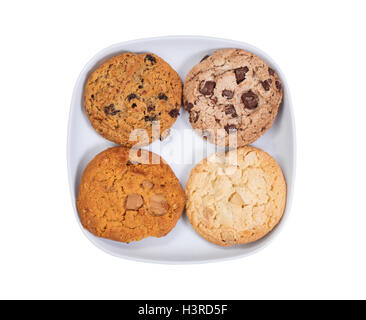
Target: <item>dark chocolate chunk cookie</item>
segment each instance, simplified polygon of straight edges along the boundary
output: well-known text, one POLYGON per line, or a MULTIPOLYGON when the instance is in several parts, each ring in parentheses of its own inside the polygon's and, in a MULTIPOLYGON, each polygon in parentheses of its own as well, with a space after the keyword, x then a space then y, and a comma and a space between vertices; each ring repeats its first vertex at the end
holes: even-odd
POLYGON ((238 147, 249 144, 255 141, 271 127, 277 114, 282 99, 283 91, 281 82, 276 72, 257 56, 249 52, 239 49, 224 49, 215 51, 212 55, 204 57, 201 62, 192 68, 185 80, 183 93, 185 108, 190 114, 190 120, 192 127, 201 133, 209 131, 219 133, 214 129, 223 129, 225 136, 225 141, 216 139, 215 134, 206 137, 210 142, 225 146, 229 146, 229 136, 236 132, 238 147))

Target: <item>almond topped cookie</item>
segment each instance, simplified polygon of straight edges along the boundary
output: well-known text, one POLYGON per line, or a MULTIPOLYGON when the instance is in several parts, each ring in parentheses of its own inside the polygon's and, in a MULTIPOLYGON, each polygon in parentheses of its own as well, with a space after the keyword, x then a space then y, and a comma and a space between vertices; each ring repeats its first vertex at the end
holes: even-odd
POLYGON ((259 57, 249 52, 239 49, 223 49, 215 51, 212 55, 204 57, 201 62, 192 68, 185 78, 183 93, 185 109, 190 113, 189 119, 193 128, 211 143, 215 143, 221 146, 228 146, 230 135, 236 134, 237 138, 236 143, 238 147, 252 143, 262 135, 272 126, 278 111, 283 95, 281 82, 275 71, 259 57), (222 132, 222 138, 220 138, 218 131, 222 132))
POLYGON ((159 138, 167 136, 169 128, 173 125, 179 115, 182 99, 182 83, 177 73, 171 68, 169 64, 156 55, 150 53, 136 54, 128 52, 109 59, 96 69, 89 77, 85 86, 84 95, 85 110, 94 129, 105 138, 121 145, 130 147, 139 143, 140 146, 148 144, 159 138), (153 129, 154 122, 157 128, 153 129), (132 137, 131 133, 137 130, 132 137))
POLYGON ((128 243, 132 241, 138 241, 149 236, 158 237, 164 236, 172 230, 181 216, 185 205, 185 194, 171 168, 157 155, 141 149, 138 155, 131 154, 129 149, 122 147, 115 147, 106 150, 97 155, 87 166, 82 175, 77 202, 77 207, 82 225, 96 236, 128 243))

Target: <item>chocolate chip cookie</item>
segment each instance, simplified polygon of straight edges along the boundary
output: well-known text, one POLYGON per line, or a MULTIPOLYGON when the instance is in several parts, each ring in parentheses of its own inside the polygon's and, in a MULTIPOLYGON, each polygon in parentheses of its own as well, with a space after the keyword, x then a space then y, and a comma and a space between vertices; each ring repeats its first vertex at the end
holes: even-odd
POLYGON ((229 146, 230 136, 237 136, 236 142, 238 147, 252 143, 267 131, 273 124, 282 100, 283 91, 280 79, 274 70, 259 57, 249 52, 239 49, 222 49, 215 51, 212 55, 204 57, 201 62, 192 68, 185 79, 183 93, 185 109, 189 112, 191 125, 210 142, 223 146, 229 146))
POLYGON ((156 55, 150 53, 136 54, 127 52, 107 60, 91 74, 87 81, 84 92, 84 103, 86 112, 94 129, 105 138, 123 146, 146 145, 161 137, 166 137, 169 129, 174 123, 179 115, 182 99, 182 83, 177 73, 171 68, 169 64, 156 55))
POLYGON ((281 169, 275 160, 269 155, 260 149, 249 146, 245 146, 226 153, 225 157, 214 154, 201 162, 192 170, 186 187, 187 205, 186 209, 187 215, 194 229, 203 237, 213 243, 223 246, 232 246, 236 244, 245 244, 260 239, 273 229, 279 222, 284 212, 286 201, 286 183, 281 169))
POLYGON ((171 168, 157 155, 141 149, 135 154, 131 154, 129 149, 122 147, 115 147, 106 150, 97 155, 87 166, 82 175, 77 202, 77 207, 82 225, 96 236, 128 243, 132 241, 138 241, 149 236, 158 237, 164 236, 172 230, 181 216, 185 205, 185 194, 171 168))

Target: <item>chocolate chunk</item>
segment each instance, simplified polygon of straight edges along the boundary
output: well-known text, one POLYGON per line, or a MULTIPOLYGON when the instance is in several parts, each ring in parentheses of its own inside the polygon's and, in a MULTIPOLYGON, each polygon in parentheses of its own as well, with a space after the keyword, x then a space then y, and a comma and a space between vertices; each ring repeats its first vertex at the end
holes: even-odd
POLYGON ((96 98, 95 97, 92 93, 91 98, 92 99, 96 98))
POLYGON ((225 90, 222 91, 222 96, 228 98, 228 99, 232 99, 234 95, 233 91, 225 89, 225 90))
POLYGON ((186 101, 185 108, 189 113, 191 110, 194 106, 192 103, 187 103, 186 101))
POLYGON ((206 81, 203 87, 199 90, 202 94, 207 96, 212 95, 216 86, 216 83, 213 81, 206 81))
POLYGON ((145 116, 144 118, 145 122, 150 122, 148 121, 152 122, 157 120, 157 115, 153 115, 151 116, 145 116))
POLYGON ((133 108, 134 108, 138 105, 135 103, 134 103, 130 106, 133 108))
POLYGON ((105 114, 110 115, 115 115, 120 112, 120 110, 116 110, 114 106, 114 104, 110 104, 109 106, 105 106, 104 109, 105 114))
POLYGON ((268 71, 271 76, 274 76, 275 75, 275 71, 271 68, 269 66, 268 71))
POLYGON ((130 101, 133 99, 137 99, 139 97, 135 94, 131 94, 127 96, 127 100, 130 101))
POLYGON ((237 129, 235 125, 227 125, 225 126, 224 127, 225 131, 229 134, 233 132, 233 131, 237 131, 237 129))
POLYGON ((267 80, 261 82, 262 85, 265 90, 265 91, 269 91, 270 89, 270 88, 272 81, 271 79, 267 79, 267 80))
POLYGON ((277 80, 276 80, 275 84, 277 89, 279 90, 277 91, 280 91, 282 87, 281 82, 277 80))
POLYGON ((154 65, 156 62, 155 56, 154 58, 153 56, 148 54, 148 55, 145 56, 145 62, 148 61, 150 61, 151 65, 154 65))
POLYGON ((247 91, 249 92, 243 94, 241 97, 241 99, 245 106, 245 108, 250 109, 255 109, 258 105, 258 97, 254 92, 250 91, 247 91))
POLYGON ((249 71, 249 68, 245 66, 246 67, 241 67, 234 70, 235 75, 237 84, 239 84, 244 80, 245 80, 246 73, 249 71))
POLYGON ((158 99, 167 101, 168 99, 168 97, 163 93, 159 93, 158 98, 158 99))
POLYGON ((179 110, 177 109, 172 109, 171 111, 170 109, 169 115, 173 118, 177 118, 179 115, 179 110))
POLYGON ((141 84, 137 87, 140 89, 142 89, 143 88, 144 80, 142 77, 140 81, 141 81, 141 84))
POLYGON ((210 55, 206 55, 201 59, 200 63, 201 62, 207 59, 210 55))
POLYGON ((148 106, 147 109, 148 112, 154 111, 155 110, 155 106, 148 106))
POLYGON ((230 104, 231 105, 226 105, 225 108, 225 114, 227 115, 231 115, 233 118, 238 117, 238 116, 235 109, 234 105, 230 104))
POLYGON ((189 118, 189 120, 192 124, 192 122, 195 123, 196 123, 199 117, 199 112, 191 112, 189 118))

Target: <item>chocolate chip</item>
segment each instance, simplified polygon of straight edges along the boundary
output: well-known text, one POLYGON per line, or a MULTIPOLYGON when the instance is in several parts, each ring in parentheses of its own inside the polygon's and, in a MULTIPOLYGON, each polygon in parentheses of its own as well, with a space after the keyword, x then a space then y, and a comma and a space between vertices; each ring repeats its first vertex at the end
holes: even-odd
POLYGON ((199 117, 199 112, 191 112, 189 118, 189 120, 192 124, 192 122, 195 123, 196 123, 199 117))
POLYGON ((237 84, 239 84, 244 80, 245 80, 246 73, 249 71, 249 68, 245 66, 246 67, 241 67, 234 70, 235 75, 237 84))
POLYGON ((155 106, 148 106, 147 109, 148 112, 154 111, 155 110, 155 106))
POLYGON ((148 55, 145 56, 145 62, 148 61, 150 61, 151 65, 154 65, 156 62, 155 56, 154 58, 153 56, 148 54, 148 55))
POLYGON ((177 109, 172 109, 171 111, 170 109, 169 115, 173 118, 177 118, 179 115, 179 110, 177 109))
POLYGON ((201 59, 200 63, 201 62, 207 59, 210 55, 206 55, 201 59))
POLYGON ((225 90, 222 91, 222 96, 228 98, 228 99, 232 99, 234 95, 233 91, 225 89, 225 90))
POLYGON ((228 134, 232 133, 232 132, 237 130, 236 126, 234 125, 227 125, 225 126, 224 127, 225 130, 228 134))
POLYGON ((141 89, 143 88, 143 85, 139 85, 138 88, 141 89))
POLYGON ((144 118, 145 122, 152 122, 157 120, 157 115, 153 115, 151 116, 145 116, 144 118))
POLYGON ((199 90, 202 94, 207 96, 212 95, 216 86, 216 83, 213 81, 206 81, 203 87, 199 90))
POLYGON ((135 108, 137 106, 136 103, 134 103, 130 106, 133 108, 135 108))
POLYGON ((130 101, 133 99, 135 99, 139 97, 135 94, 131 94, 127 96, 127 100, 130 101))
POLYGON ((93 100, 95 98, 93 94, 92 93, 91 97, 93 100))
POLYGON ((194 106, 192 103, 187 103, 186 101, 185 108, 189 113, 191 110, 194 106))
POLYGON ((116 110, 114 106, 114 104, 110 104, 109 106, 105 106, 104 109, 105 114, 110 115, 115 115, 120 112, 120 110, 116 110))
POLYGON ((163 93, 159 93, 158 98, 158 99, 167 101, 168 99, 168 97, 163 93))
POLYGON ((277 89, 279 90, 277 91, 280 91, 282 87, 281 82, 277 80, 276 80, 275 84, 277 89))
POLYGON ((241 99, 247 109, 254 109, 257 107, 258 103, 258 97, 254 92, 250 91, 249 91, 245 93, 241 96, 241 99))
POLYGON ((274 76, 275 75, 275 71, 271 68, 269 67, 268 69, 269 75, 274 76))
POLYGON ((267 80, 261 82, 262 85, 265 90, 265 91, 269 91, 270 89, 270 88, 272 81, 271 79, 267 79, 267 80))
POLYGON ((238 116, 235 109, 234 105, 230 104, 231 105, 226 105, 225 108, 225 114, 227 115, 231 115, 233 118, 238 117, 238 116))

